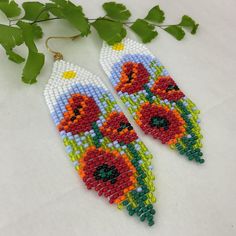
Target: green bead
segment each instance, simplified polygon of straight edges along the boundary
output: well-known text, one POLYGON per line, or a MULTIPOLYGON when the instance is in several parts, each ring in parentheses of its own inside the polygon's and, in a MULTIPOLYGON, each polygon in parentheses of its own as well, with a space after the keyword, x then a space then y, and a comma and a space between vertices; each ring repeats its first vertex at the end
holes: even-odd
POLYGON ((143 195, 141 199, 144 201, 148 200, 147 199, 147 198, 144 194, 144 197, 143 195))
POLYGON ((188 157, 189 160, 193 160, 195 158, 191 155, 189 156, 188 157))
POLYGON ((152 220, 153 221, 149 221, 148 224, 150 226, 154 225, 154 221, 152 220))
POLYGON ((153 209, 149 211, 151 212, 150 213, 153 215, 157 212, 153 209))
POLYGON ((138 213, 137 211, 137 215, 140 216, 141 216, 142 212, 143 213, 141 209, 138 213))
POLYGON ((153 215, 151 214, 147 214, 147 219, 148 221, 152 221, 153 219, 153 215))
POLYGON ((141 214, 140 220, 143 221, 145 220, 146 216, 144 213, 142 216, 141 214))
POLYGON ((130 216, 134 215, 135 211, 134 210, 130 210, 129 213, 130 216))
POLYGON ((151 210, 152 208, 153 210, 153 205, 149 204, 147 207, 147 209, 151 210))
POLYGON ((199 162, 201 164, 202 164, 206 161, 204 159, 200 159, 199 162))
POLYGON ((129 203, 129 201, 126 200, 121 203, 125 206, 127 206, 129 203))
POLYGON ((132 206, 130 205, 128 205, 127 208, 128 212, 129 211, 133 210, 132 206))

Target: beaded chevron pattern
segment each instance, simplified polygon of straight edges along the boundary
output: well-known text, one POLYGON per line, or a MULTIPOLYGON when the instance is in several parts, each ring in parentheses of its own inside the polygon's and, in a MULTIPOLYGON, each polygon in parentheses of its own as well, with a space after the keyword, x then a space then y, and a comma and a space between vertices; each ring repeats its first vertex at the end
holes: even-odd
POLYGON ((153 193, 155 189, 153 182, 154 179, 151 162, 152 156, 148 149, 138 137, 136 133, 112 95, 98 77, 95 76, 81 68, 61 60, 55 62, 53 72, 44 92, 47 104, 49 108, 51 115, 64 143, 66 151, 75 168, 88 189, 93 189, 99 194, 97 195, 106 197, 111 204, 116 204, 119 209, 126 208, 130 216, 137 215, 141 221, 147 221, 149 226, 154 225, 154 217, 155 211, 152 204, 156 201, 153 193))
POLYGON ((201 144, 202 135, 200 133, 200 129, 199 125, 200 121, 198 117, 199 111, 191 100, 185 96, 168 72, 156 57, 154 57, 144 45, 126 38, 124 41, 113 46, 110 46, 104 43, 100 56, 100 62, 103 68, 122 101, 123 101, 137 123, 146 134, 150 134, 154 138, 158 139, 164 144, 169 145, 172 149, 176 149, 181 154, 187 156, 189 160, 194 160, 199 163, 204 163, 204 159, 202 159, 201 144))

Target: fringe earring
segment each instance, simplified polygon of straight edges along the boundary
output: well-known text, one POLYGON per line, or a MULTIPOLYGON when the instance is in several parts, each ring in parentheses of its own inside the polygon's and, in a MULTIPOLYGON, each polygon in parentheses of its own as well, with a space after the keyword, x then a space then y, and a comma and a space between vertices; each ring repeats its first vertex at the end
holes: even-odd
MULTIPOLYGON (((66 151, 76 170, 88 189, 93 189, 99 194, 97 195, 106 197, 111 204, 116 204, 119 209, 126 208, 129 214, 138 216, 141 221, 146 221, 149 226, 153 226, 155 211, 152 204, 156 201, 154 194, 155 188, 153 182, 155 178, 152 173, 151 154, 136 133, 112 95, 102 81, 98 77, 78 66, 64 61, 61 53, 49 50, 54 53, 55 61, 52 74, 44 91, 45 98, 53 120, 59 132, 65 146, 66 151)), ((51 37, 48 39, 55 38, 61 38, 59 37, 51 37)))
POLYGON ((126 39, 112 47, 104 43, 100 55, 100 62, 105 72, 108 76, 117 93, 128 109, 136 122, 146 134, 147 134, 176 150, 181 154, 186 156, 190 160, 194 160, 199 163, 204 163, 204 159, 202 159, 201 144, 202 136, 200 132, 199 119, 198 117, 199 111, 195 105, 181 90, 165 68, 156 57, 155 58, 144 45, 129 39, 126 39))

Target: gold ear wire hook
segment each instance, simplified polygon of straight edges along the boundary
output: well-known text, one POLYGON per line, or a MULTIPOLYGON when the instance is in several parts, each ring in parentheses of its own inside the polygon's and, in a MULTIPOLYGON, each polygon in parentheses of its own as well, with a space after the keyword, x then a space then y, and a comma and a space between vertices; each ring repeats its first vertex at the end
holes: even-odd
POLYGON ((49 46, 49 40, 54 39, 70 39, 74 40, 78 38, 79 36, 80 38, 80 34, 76 34, 78 35, 70 36, 52 36, 47 38, 45 42, 45 45, 48 51, 52 53, 54 56, 54 60, 63 60, 63 56, 62 53, 61 53, 57 51, 52 50, 49 46))

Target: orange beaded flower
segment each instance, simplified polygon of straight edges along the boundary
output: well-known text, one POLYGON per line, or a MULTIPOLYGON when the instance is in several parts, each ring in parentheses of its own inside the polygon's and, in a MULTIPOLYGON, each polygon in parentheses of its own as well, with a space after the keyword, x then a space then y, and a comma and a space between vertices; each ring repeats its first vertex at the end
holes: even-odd
POLYGON ((183 97, 184 97, 184 94, 179 88, 173 79, 169 76, 159 76, 155 82, 155 83, 151 89, 151 92, 155 94, 156 95, 160 96, 161 99, 166 99, 170 101, 177 101, 183 97))
POLYGON ((121 78, 120 76, 120 81, 115 88, 116 90, 117 91, 126 92, 129 94, 131 94, 139 91, 143 89, 143 85, 147 83, 149 79, 149 73, 142 63, 128 62, 126 62, 122 67, 121 78))
POLYGON ((108 136, 112 141, 124 142, 123 143, 127 144, 137 139, 138 137, 136 133, 133 129, 133 128, 127 119, 122 112, 111 112, 106 120, 106 121, 100 129, 100 131, 104 136, 108 136))
POLYGON ((71 132, 73 135, 78 133, 87 131, 91 130, 93 122, 97 121, 100 112, 99 108, 93 98, 84 95, 78 94, 73 94, 68 100, 68 104, 66 105, 66 109, 67 111, 63 113, 64 118, 63 118, 58 126, 59 131, 63 130, 67 132, 71 132))

